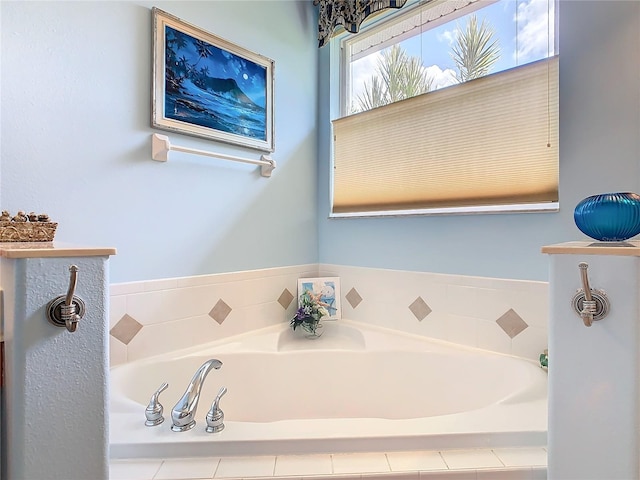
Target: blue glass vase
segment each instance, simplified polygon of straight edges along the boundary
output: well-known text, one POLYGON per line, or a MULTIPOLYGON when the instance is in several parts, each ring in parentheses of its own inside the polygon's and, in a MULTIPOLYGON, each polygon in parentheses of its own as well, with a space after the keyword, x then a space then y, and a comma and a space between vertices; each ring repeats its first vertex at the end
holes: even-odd
POLYGON ((606 193, 587 197, 577 204, 574 211, 574 219, 577 226, 583 233, 592 238, 601 241, 624 241, 640 233, 640 195, 633 193, 606 193))

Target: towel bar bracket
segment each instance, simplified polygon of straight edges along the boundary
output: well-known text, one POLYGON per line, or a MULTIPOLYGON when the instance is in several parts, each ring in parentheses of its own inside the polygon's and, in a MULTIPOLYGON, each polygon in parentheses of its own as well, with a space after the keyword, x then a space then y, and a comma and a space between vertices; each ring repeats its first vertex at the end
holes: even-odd
POLYGON ((169 138, 166 135, 152 134, 152 159, 156 161, 163 162, 168 161, 169 151, 176 151, 228 160, 257 165, 261 167, 261 175, 264 177, 271 177, 272 172, 276 167, 276 162, 269 156, 264 154, 257 160, 231 155, 190 148, 170 144, 169 138))

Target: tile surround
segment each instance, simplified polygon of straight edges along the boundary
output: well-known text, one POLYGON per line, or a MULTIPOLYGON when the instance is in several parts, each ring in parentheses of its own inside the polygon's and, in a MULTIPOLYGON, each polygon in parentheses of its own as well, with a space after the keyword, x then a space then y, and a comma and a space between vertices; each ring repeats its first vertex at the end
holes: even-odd
POLYGON ((176 349, 209 342, 288 321, 296 309, 297 279, 303 277, 336 276, 341 278, 343 318, 464 345, 537 360, 539 355, 547 346, 548 283, 543 282, 501 279, 321 264, 316 264, 111 285, 110 340, 112 365, 158 354, 169 344, 176 349))

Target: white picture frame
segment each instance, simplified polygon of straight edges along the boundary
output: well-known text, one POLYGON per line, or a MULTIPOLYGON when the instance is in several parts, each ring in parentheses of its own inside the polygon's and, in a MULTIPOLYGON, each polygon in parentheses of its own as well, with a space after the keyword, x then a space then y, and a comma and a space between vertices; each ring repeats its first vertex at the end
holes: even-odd
POLYGON ((300 302, 300 297, 307 289, 314 295, 320 295, 320 299, 329 313, 328 320, 337 320, 341 319, 340 284, 340 277, 317 277, 313 278, 298 278, 298 305, 300 302))

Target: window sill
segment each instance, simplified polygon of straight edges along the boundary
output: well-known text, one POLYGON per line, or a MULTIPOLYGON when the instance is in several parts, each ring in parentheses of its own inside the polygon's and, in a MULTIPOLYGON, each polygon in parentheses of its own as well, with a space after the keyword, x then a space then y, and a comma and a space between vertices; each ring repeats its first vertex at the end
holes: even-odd
POLYGON ((509 205, 456 207, 421 209, 355 212, 343 213, 331 213, 328 218, 359 218, 382 217, 423 216, 450 215, 500 214, 525 213, 551 213, 559 211, 559 202, 552 203, 509 205))

